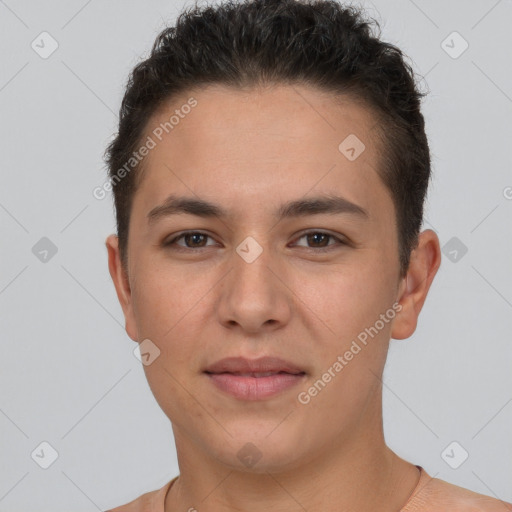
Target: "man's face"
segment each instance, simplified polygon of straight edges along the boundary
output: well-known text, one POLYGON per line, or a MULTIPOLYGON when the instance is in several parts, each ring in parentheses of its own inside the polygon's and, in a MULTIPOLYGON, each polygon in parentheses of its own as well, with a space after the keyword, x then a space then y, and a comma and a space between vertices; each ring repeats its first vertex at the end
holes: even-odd
MULTIPOLYGON (((161 352, 144 370, 155 398, 172 422, 178 448, 210 456, 232 466, 243 467, 245 453, 260 458, 252 471, 275 470, 329 454, 354 434, 377 428, 380 381, 395 317, 400 285, 395 209, 390 195, 376 173, 380 155, 373 140, 375 120, 370 113, 348 98, 338 105, 331 96, 310 88, 285 86, 265 90, 243 92, 217 86, 196 91, 174 101, 151 120, 146 137, 193 96, 198 102, 160 142, 146 156, 144 178, 133 200, 128 246, 130 298, 124 308, 129 336, 140 342, 148 338, 161 352), (303 371, 303 376, 289 377, 290 385, 277 392, 270 376, 270 392, 250 395, 245 384, 238 386, 238 395, 218 387, 205 369, 220 359, 237 356, 253 360, 263 356, 279 357, 303 371), (212 203, 226 214, 220 217, 179 212, 148 216, 151 211, 165 203, 169 195, 212 203), (297 208, 282 212, 284 204, 338 197, 359 206, 361 211, 297 208), (164 245, 187 231, 200 232, 177 239, 172 245, 164 245)), ((245 377, 226 377, 230 390, 245 377)))

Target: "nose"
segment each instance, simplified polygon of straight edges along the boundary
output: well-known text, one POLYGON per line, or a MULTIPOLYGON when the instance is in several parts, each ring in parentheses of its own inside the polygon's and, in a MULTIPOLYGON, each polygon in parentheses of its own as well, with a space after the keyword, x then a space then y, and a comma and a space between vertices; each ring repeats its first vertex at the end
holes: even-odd
POLYGON ((253 262, 247 262, 234 250, 232 257, 232 268, 223 281, 217 311, 219 322, 225 327, 231 329, 237 328, 245 334, 252 334, 269 332, 281 328, 288 323, 291 315, 292 293, 283 282, 284 273, 279 271, 277 261, 272 261, 269 250, 265 249, 253 262))

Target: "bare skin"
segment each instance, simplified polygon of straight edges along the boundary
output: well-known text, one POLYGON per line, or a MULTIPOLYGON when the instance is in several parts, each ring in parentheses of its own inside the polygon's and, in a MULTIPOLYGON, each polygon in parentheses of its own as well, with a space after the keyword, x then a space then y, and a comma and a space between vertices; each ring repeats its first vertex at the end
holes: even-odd
POLYGON ((348 511, 374 510, 396 512, 405 504, 419 480, 418 468, 394 454, 385 444, 382 425, 382 375, 390 339, 410 338, 441 260, 438 236, 431 230, 422 231, 406 277, 400 278, 394 204, 376 171, 380 153, 373 139, 375 120, 370 112, 347 98, 338 105, 331 96, 309 87, 283 86, 259 90, 237 91, 219 86, 197 89, 171 101, 151 119, 147 135, 192 96, 199 102, 146 157, 144 177, 132 204, 128 250, 128 274, 122 270, 116 235, 106 238, 109 268, 126 321, 126 332, 135 342, 150 339, 161 353, 144 371, 155 398, 172 423, 181 474, 166 497, 165 511, 233 512, 348 511), (205 366, 227 356, 258 357, 272 354, 299 365, 307 374, 301 384, 264 400, 244 401, 219 391, 203 371, 205 366), (367 210, 367 217, 349 213, 316 213, 277 220, 274 213, 283 203, 328 195, 341 196, 367 210), (349 348, 363 330, 375 324, 394 304, 402 307, 329 383, 306 404, 298 400, 349 348), (215 218, 182 213, 159 218, 149 224, 146 214, 172 194, 208 201, 227 210, 227 217, 215 218), (353 162, 340 152, 338 145, 353 133, 367 146, 353 162), (235 250, 250 235, 263 250, 250 264, 235 250), (255 446, 262 457, 249 468, 237 455, 246 442, 255 446), (162 245, 186 231, 199 231, 206 236, 180 238, 168 247, 162 245))

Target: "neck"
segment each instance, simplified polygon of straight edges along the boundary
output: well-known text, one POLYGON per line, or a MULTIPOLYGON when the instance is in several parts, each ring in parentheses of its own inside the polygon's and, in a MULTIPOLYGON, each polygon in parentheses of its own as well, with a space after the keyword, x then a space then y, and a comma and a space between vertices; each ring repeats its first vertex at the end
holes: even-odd
POLYGON ((418 469, 395 454, 386 446, 383 435, 380 399, 376 407, 368 407, 351 434, 338 436, 336 443, 328 442, 312 456, 305 456, 284 471, 265 469, 255 472, 242 471, 224 464, 198 448, 186 434, 173 425, 180 469, 180 475, 166 496, 165 512, 196 509, 202 512, 231 512, 235 511, 258 512, 270 509, 274 512, 288 512, 292 510, 321 510, 325 512, 338 512, 342 510, 366 510, 375 509, 381 512, 394 512, 401 509, 413 492, 419 478, 418 469))

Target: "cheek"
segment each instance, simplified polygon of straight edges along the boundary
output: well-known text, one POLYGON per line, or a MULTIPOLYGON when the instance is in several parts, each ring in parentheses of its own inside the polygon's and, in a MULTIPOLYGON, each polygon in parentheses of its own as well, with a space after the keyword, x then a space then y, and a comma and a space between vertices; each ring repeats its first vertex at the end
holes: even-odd
POLYGON ((317 372, 308 384, 303 390, 311 396, 310 404, 298 406, 307 416, 312 428, 317 428, 321 430, 332 429, 332 433, 342 430, 357 420, 357 412, 362 410, 378 384, 378 378, 386 360, 391 323, 385 323, 381 326, 380 315, 385 313, 391 307, 389 285, 382 277, 372 271, 365 271, 363 265, 358 272, 347 267, 342 270, 329 272, 329 278, 325 280, 309 277, 302 282, 310 302, 304 301, 321 319, 331 330, 323 329, 324 335, 316 338, 315 353, 318 357, 317 372), (325 425, 325 411, 329 411, 331 422, 329 427, 325 425), (376 321, 381 328, 375 331, 376 321))
POLYGON ((172 381, 171 377, 164 374, 166 370, 181 382, 191 371, 196 371, 199 357, 202 352, 201 341, 204 336, 205 317, 211 296, 207 293, 213 286, 204 273, 193 272, 192 265, 187 269, 173 267, 154 263, 143 266, 146 270, 138 274, 137 279, 138 286, 131 292, 135 319, 141 339, 150 339, 160 350, 159 362, 165 370, 153 370, 152 366, 145 367, 149 381, 172 381))
POLYGON ((363 264, 357 265, 342 265, 325 267, 324 271, 308 272, 302 273, 296 283, 298 294, 312 315, 317 317, 318 321, 329 327, 325 339, 337 338, 338 341, 349 340, 356 335, 370 323, 373 324, 386 309, 385 285, 374 270, 363 264))
POLYGON ((187 410, 187 416, 195 421, 202 421, 201 416, 204 412, 191 397, 195 396, 195 381, 191 379, 191 375, 196 369, 194 365, 200 350, 197 343, 200 338, 200 331, 194 327, 202 325, 195 316, 201 309, 197 299, 203 295, 201 279, 191 279, 162 266, 152 265, 151 270, 139 274, 138 280, 140 284, 132 294, 134 313, 141 337, 150 339, 159 349, 159 355, 151 364, 143 367, 148 384, 158 404, 173 423, 183 421, 182 410, 187 410))
POLYGON ((163 341, 182 326, 182 321, 188 319, 194 312, 194 306, 200 302, 207 289, 204 279, 199 279, 181 270, 160 264, 158 265, 150 261, 145 266, 145 270, 136 275, 136 287, 132 289, 132 300, 135 318, 141 334, 147 337, 163 338, 163 341))

